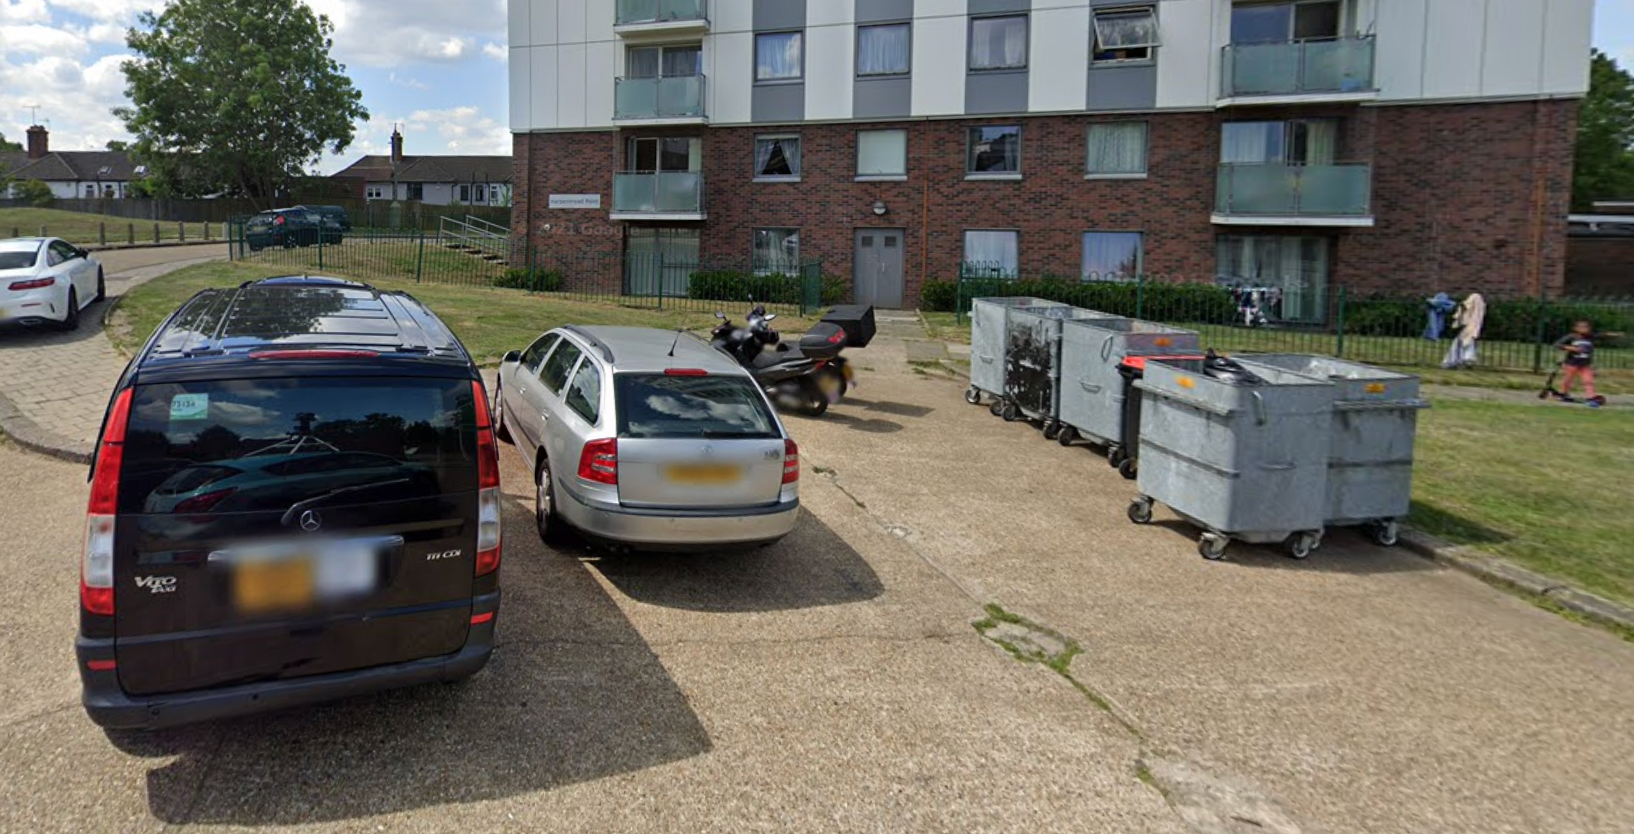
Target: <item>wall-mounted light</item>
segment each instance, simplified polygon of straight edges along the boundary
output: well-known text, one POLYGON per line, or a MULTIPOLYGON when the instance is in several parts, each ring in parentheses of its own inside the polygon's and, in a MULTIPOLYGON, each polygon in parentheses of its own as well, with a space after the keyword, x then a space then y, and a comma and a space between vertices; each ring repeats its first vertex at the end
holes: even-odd
POLYGON ((882 201, 877 201, 873 204, 872 209, 873 213, 877 216, 885 216, 889 210, 886 204, 882 201))

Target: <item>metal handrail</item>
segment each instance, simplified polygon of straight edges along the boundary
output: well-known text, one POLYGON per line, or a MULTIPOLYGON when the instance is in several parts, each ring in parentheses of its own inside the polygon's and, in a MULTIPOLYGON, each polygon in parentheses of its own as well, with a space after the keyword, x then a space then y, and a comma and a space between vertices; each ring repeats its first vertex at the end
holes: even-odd
POLYGON ((496 255, 507 255, 509 251, 509 230, 498 233, 479 227, 478 223, 501 228, 494 224, 469 216, 464 220, 445 216, 440 219, 436 242, 441 245, 455 244, 496 255))
POLYGON ((511 231, 509 227, 479 218, 471 215, 467 215, 464 222, 468 225, 480 230, 484 230, 501 237, 508 239, 511 233, 511 231))

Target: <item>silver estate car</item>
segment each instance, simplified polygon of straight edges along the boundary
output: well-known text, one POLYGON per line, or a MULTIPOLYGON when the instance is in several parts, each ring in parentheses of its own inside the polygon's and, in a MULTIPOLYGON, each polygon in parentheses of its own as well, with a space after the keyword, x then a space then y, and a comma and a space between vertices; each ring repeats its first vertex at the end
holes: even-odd
POLYGON ((732 359, 690 334, 639 328, 567 326, 546 333, 525 351, 507 353, 500 368, 494 408, 501 438, 515 443, 534 470, 537 520, 541 537, 550 542, 565 523, 598 542, 636 550, 699 550, 770 543, 790 533, 798 517, 799 450, 750 374, 732 359))

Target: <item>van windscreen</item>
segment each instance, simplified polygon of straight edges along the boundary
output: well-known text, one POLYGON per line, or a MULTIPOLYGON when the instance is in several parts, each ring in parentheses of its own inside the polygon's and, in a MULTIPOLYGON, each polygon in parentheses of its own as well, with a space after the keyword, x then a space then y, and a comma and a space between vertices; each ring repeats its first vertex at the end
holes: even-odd
POLYGON ((615 375, 614 381, 619 437, 635 439, 680 438, 736 438, 763 439, 780 437, 777 424, 763 397, 749 380, 743 377, 720 375, 691 376, 656 374, 625 373, 615 375))
POLYGON ((305 378, 199 382, 140 386, 134 395, 119 489, 119 512, 134 514, 186 514, 283 511, 298 503, 317 500, 330 505, 395 501, 476 490, 477 476, 474 404, 470 380, 305 378))

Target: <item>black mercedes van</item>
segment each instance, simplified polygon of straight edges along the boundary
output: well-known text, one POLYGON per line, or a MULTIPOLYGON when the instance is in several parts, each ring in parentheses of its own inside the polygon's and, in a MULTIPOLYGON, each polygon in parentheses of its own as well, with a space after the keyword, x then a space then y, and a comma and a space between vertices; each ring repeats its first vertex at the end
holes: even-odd
POLYGON ((129 365, 113 392, 94 456, 82 567, 80 629, 76 644, 85 708, 94 722, 111 728, 155 728, 319 701, 389 688, 465 678, 483 668, 492 651, 499 603, 500 507, 497 449, 481 377, 466 350, 438 317, 409 295, 330 278, 289 277, 200 292, 168 318, 129 365))

